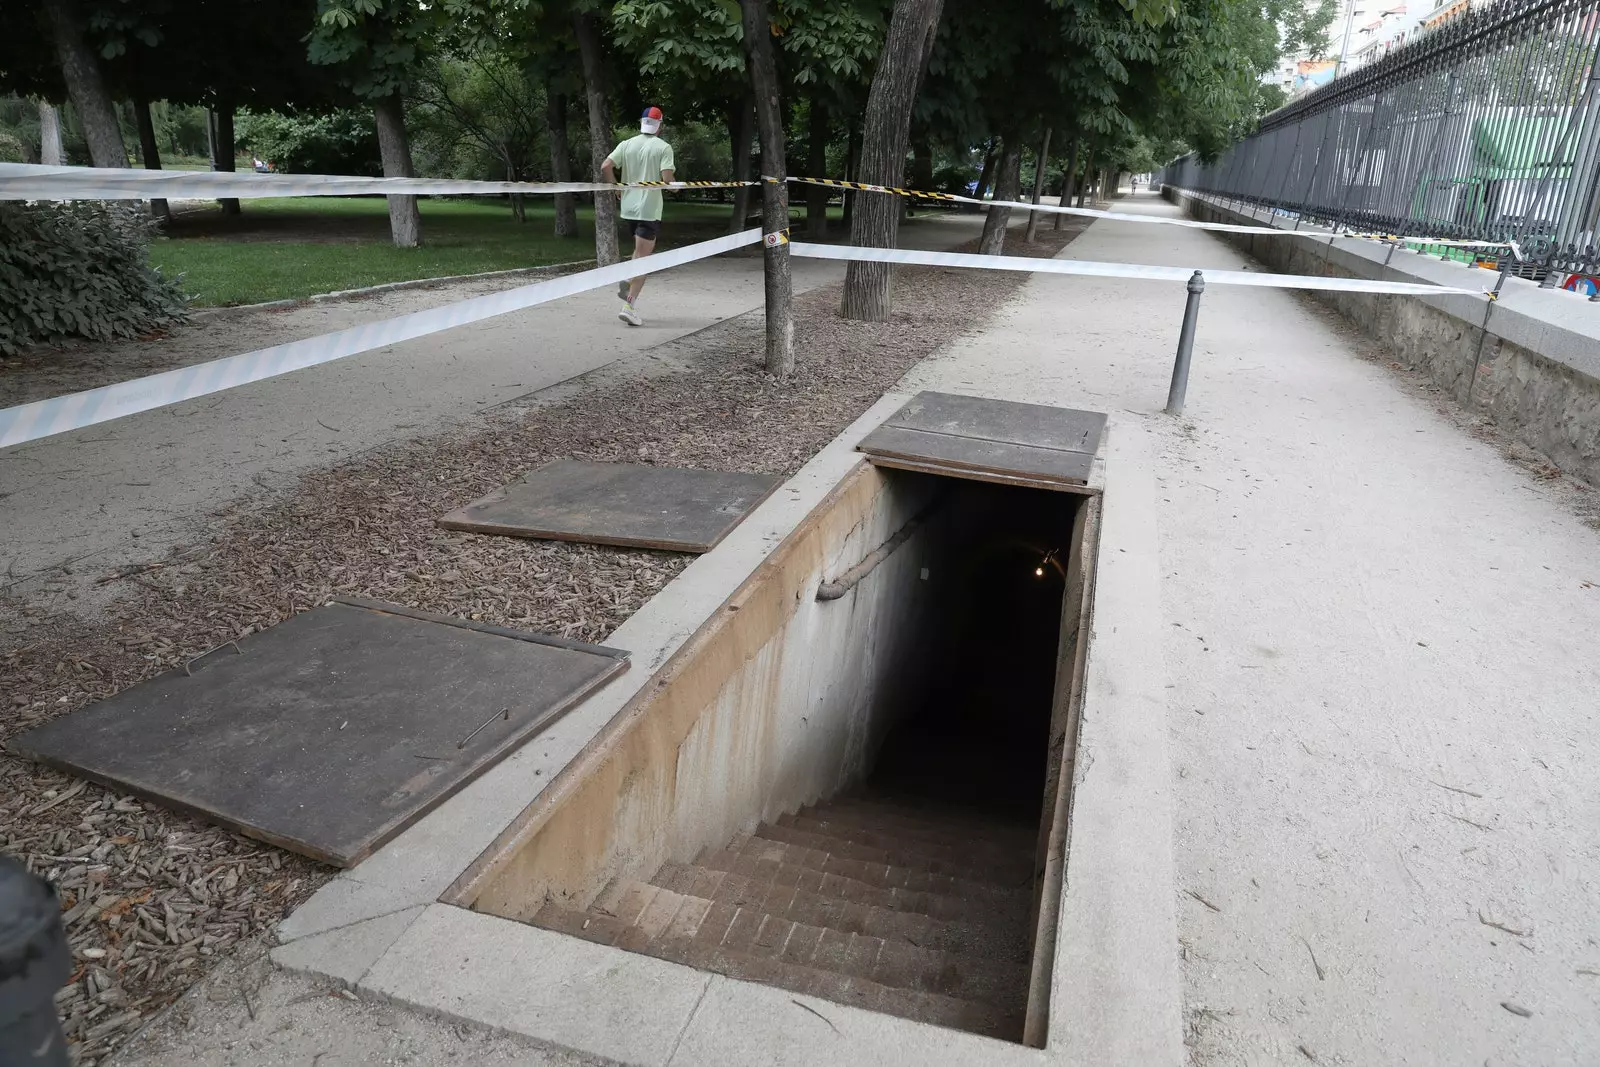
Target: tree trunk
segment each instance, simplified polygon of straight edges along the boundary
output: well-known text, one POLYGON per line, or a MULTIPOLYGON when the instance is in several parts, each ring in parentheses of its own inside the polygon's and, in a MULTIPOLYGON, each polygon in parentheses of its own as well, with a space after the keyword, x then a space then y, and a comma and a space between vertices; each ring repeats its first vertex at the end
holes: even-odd
POLYGON ((64 165, 65 157, 62 141, 59 110, 51 103, 41 100, 39 104, 40 124, 40 160, 43 165, 59 166, 64 165))
MULTIPOLYGON (((1036 164, 1031 202, 1036 205, 1040 203, 1047 174, 1048 154, 1053 131, 1047 127, 1038 154, 1036 164)), ((1030 244, 1035 241, 1040 217, 1040 212, 1030 212, 1025 234, 1025 242, 1030 244)))
MULTIPOLYGON (((563 182, 572 181, 572 170, 568 137, 567 98, 553 89, 553 77, 546 82, 546 118, 553 180, 563 182)), ((556 237, 570 237, 577 235, 576 205, 574 194, 565 193, 554 196, 554 232, 556 237)))
MULTIPOLYGON (((608 155, 612 136, 610 107, 607 92, 605 64, 598 24, 593 14, 579 13, 574 16, 585 81, 590 135, 592 181, 604 181, 601 166, 608 155)), ((599 266, 615 265, 620 259, 618 248, 618 199, 615 193, 601 192, 594 195, 594 218, 596 261, 599 266)))
POLYGON ((988 143, 984 160, 975 192, 975 198, 982 200, 988 194, 994 174, 994 168, 997 160, 996 141, 992 138, 988 143))
MULTIPOLYGON (((208 149, 213 172, 235 172, 235 142, 233 124, 233 112, 231 106, 223 106, 207 112, 208 149)), ((223 215, 238 215, 241 211, 239 200, 235 198, 219 198, 223 215)))
MULTIPOLYGON (((935 41, 943 0, 897 0, 872 84, 864 120, 860 171, 863 183, 902 186, 912 108, 920 80, 935 41)), ((852 262, 848 266, 841 311, 844 318, 886 322, 890 316, 892 273, 889 264, 852 262)), ((855 246, 895 247, 901 208, 892 195, 868 194, 858 204, 852 218, 851 239, 855 246)))
POLYGON ((82 15, 74 0, 48 0, 46 7, 63 80, 83 131, 93 167, 127 168, 128 157, 113 104, 100 72, 96 55, 85 41, 82 15))
POLYGON ((1087 156, 1083 182, 1078 192, 1077 207, 1084 208, 1093 181, 1094 167, 1094 153, 1092 148, 1087 156))
MULTIPOLYGON (((133 104, 140 142, 142 159, 145 169, 156 170, 162 169, 159 151, 155 136, 150 106, 147 101, 137 100, 133 104)), ((160 219, 166 219, 171 216, 167 200, 163 198, 155 198, 150 201, 152 215, 160 219)))
MULTIPOLYGON (((1080 139, 1074 138, 1063 178, 1060 202, 1061 206, 1069 206, 1073 192, 1076 175, 1076 167, 1081 143, 1080 139)), ((1055 215, 1054 228, 1059 231, 1062 227, 1066 215, 1059 213, 1055 215)))
MULTIPOLYGON (((750 159, 755 137, 755 125, 752 99, 746 95, 729 114, 730 149, 734 180, 747 182, 751 177, 750 159)), ((733 209, 726 232, 737 233, 744 229, 749 215, 751 192, 750 187, 742 186, 734 188, 733 209)))
MULTIPOLYGON (((1019 194, 1021 158, 1021 146, 1019 137, 1008 135, 1004 137, 1004 151, 998 170, 999 175, 994 201, 1015 201, 1019 194)), ((978 249, 980 254, 995 255, 1002 254, 1008 225, 1012 209, 990 204, 978 249)))
POLYGON ((769 237, 764 249, 766 332, 765 370, 774 375, 787 376, 794 372, 791 264, 788 245, 789 212, 784 119, 766 0, 741 0, 752 90, 760 128, 762 178, 778 179, 762 182, 763 232, 769 237))
MULTIPOLYGON (((500 156, 507 182, 518 182, 521 178, 516 163, 516 155, 511 145, 504 139, 500 139, 497 151, 500 156)), ((524 193, 513 192, 508 195, 508 201, 513 219, 520 224, 526 222, 524 193)))
MULTIPOLYGON (((933 151, 927 135, 924 133, 912 143, 912 160, 909 184, 911 188, 931 191, 933 184, 933 151)), ((929 202, 910 197, 904 199, 907 216, 911 215, 914 208, 929 206, 929 202)))
MULTIPOLYGON (((374 107, 384 177, 414 177, 414 169, 405 125, 402 98, 397 94, 375 102, 374 107)), ((412 248, 421 245, 421 222, 417 196, 392 195, 387 197, 393 243, 398 248, 412 248)))
MULTIPOLYGON (((811 177, 820 178, 830 177, 826 172, 826 152, 830 129, 826 108, 819 98, 813 97, 810 104, 809 145, 808 169, 811 177)), ((831 190, 822 186, 807 186, 805 195, 806 201, 806 223, 808 240, 819 241, 825 239, 827 232, 827 209, 831 190)))

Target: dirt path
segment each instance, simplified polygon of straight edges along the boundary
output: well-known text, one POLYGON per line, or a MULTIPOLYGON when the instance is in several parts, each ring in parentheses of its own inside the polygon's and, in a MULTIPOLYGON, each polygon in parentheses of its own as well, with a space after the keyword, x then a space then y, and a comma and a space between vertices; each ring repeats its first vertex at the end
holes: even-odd
MULTIPOLYGON (((688 556, 478 536, 439 530, 433 518, 552 458, 573 457, 791 473, 919 361, 962 334, 981 328, 1016 293, 1019 279, 1006 273, 905 269, 898 278, 894 321, 875 325, 838 320, 836 287, 821 288, 797 299, 797 374, 778 382, 759 369, 763 326, 759 312, 732 319, 587 377, 584 382, 485 413, 422 437, 380 444, 349 460, 302 470, 285 489, 238 503, 215 520, 216 537, 105 586, 122 595, 91 616, 0 598, 0 739, 112 693, 337 594, 356 595, 587 640, 601 640, 683 568, 688 556)), ((241 940, 268 929, 331 874, 330 869, 5 755, 0 758, 0 845, 56 881, 68 906, 69 936, 81 966, 60 1002, 84 1064, 96 1062, 241 940)), ((1047 232, 1029 254, 1051 255, 1079 231, 1047 232)))

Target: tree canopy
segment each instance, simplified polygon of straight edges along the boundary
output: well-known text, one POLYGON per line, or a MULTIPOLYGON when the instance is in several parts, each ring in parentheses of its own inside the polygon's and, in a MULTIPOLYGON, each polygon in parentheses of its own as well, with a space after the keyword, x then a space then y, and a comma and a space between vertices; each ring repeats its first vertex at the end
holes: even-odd
MULTIPOLYGON (((731 130, 748 94, 744 29, 737 0, 168 0, 75 0, 85 33, 112 98, 317 114, 395 97, 434 126, 452 114, 464 139, 501 142, 481 153, 503 173, 538 173, 545 94, 577 99, 583 86, 571 16, 579 10, 596 19, 611 80, 615 125, 644 97, 666 108, 676 123, 707 121, 731 130), (518 143, 488 132, 486 108, 518 143)), ((1213 153, 1248 129, 1276 99, 1262 78, 1284 54, 1314 54, 1334 14, 1333 0, 1307 6, 1300 0, 989 0, 946 6, 915 104, 913 140, 976 169, 972 149, 1007 134, 1033 142, 1048 128, 1061 155, 1074 143, 1097 144, 1102 162, 1168 145, 1213 153)), ((863 108, 895 0, 772 0, 768 17, 793 141, 836 137, 841 147, 820 158, 839 159, 863 108), (803 126, 814 107, 834 120, 803 126)), ((69 97, 50 42, 46 0, 14 0, 16 15, 0 43, 0 90, 60 102, 69 97)))
MULTIPOLYGON (((273 144, 287 166, 319 160, 368 169, 375 140, 385 173, 444 173, 465 177, 567 178, 595 165, 645 104, 664 108, 672 135, 685 145, 681 177, 709 179, 749 176, 756 144, 746 5, 736 0, 100 0, 9 0, 8 34, 0 35, 0 92, 61 103, 105 161, 119 160, 116 101, 129 102, 147 134, 151 101, 211 108, 217 166, 232 165, 232 115, 242 112, 253 144, 273 144)), ((1025 155, 1029 183, 1077 170, 1079 189, 1091 170, 1145 169, 1188 150, 1210 157, 1247 132, 1282 97, 1262 79, 1284 55, 1314 53, 1334 14, 1333 0, 1307 6, 1303 0, 986 0, 982 4, 911 0, 766 0, 759 15, 770 38, 778 124, 799 173, 856 178, 865 163, 897 180, 958 190, 978 184, 1016 194, 1025 155), (900 48, 891 62, 915 67, 892 81, 909 116, 908 138, 896 122, 867 123, 873 87, 883 72, 896 17, 915 6, 932 16, 931 47, 900 48), (882 156, 891 133, 905 143, 905 166, 882 156)), ((417 244, 421 225, 413 202, 397 197, 390 202, 396 243, 417 244)), ((813 188, 807 195, 806 225, 823 232, 828 194, 813 188)), ((734 194, 730 229, 747 225, 748 194, 734 194)), ((609 262, 613 226, 596 227, 597 255, 609 262)), ((576 233, 569 197, 557 232, 576 233)), ((5 132, 39 137, 37 122, 5 132)), ((602 194, 595 211, 606 219, 614 205, 602 194)), ((143 159, 156 152, 146 135, 143 159)))

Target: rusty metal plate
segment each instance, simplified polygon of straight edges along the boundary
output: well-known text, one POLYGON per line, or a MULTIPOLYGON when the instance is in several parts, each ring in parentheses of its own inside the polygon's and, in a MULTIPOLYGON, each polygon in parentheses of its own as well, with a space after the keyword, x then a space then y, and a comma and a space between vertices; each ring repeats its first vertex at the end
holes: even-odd
POLYGON ((475 532, 698 553, 709 551, 776 487, 780 479, 771 475, 566 460, 549 463, 487 496, 439 519, 444 527, 475 532))
POLYGON ((898 461, 1053 483, 1081 485, 1087 482, 1106 421, 1105 413, 926 391, 920 393, 863 440, 857 449, 891 464, 898 461))
POLYGON ((628 665, 623 651, 420 613, 374 602, 340 601, 303 613, 174 670, 12 739, 11 748, 22 755, 207 819, 262 840, 341 867, 355 864, 567 711, 628 665))

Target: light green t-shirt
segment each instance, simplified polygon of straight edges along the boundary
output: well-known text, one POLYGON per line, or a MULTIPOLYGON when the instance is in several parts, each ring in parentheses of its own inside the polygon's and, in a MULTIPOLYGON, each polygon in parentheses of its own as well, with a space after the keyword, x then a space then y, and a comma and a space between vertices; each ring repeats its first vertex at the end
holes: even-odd
MULTIPOLYGON (((662 170, 675 169, 672 147, 658 136, 641 133, 620 143, 609 155, 617 173, 618 180, 623 183, 662 180, 662 170)), ((630 189, 623 191, 621 198, 621 217, 625 219, 648 221, 661 221, 663 214, 663 194, 657 190, 630 189)))

